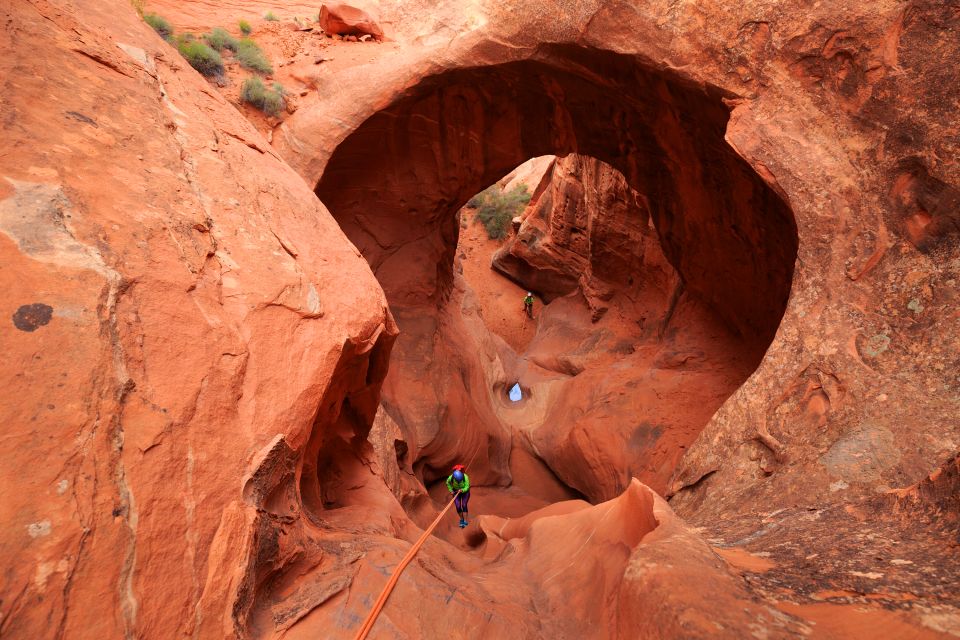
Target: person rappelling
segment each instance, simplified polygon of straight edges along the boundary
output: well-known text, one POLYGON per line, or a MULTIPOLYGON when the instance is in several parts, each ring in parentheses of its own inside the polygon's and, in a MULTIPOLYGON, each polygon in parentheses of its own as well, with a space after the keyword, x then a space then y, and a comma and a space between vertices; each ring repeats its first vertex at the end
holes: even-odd
POLYGON ((533 310, 534 298, 533 293, 528 291, 526 295, 523 300, 524 311, 529 318, 533 319, 533 310))
POLYGON ((470 496, 470 484, 469 477, 465 472, 465 468, 463 464, 458 464, 453 467, 452 474, 446 479, 446 485, 451 494, 456 494, 454 498, 455 507, 460 518, 459 528, 468 527, 468 504, 470 496))

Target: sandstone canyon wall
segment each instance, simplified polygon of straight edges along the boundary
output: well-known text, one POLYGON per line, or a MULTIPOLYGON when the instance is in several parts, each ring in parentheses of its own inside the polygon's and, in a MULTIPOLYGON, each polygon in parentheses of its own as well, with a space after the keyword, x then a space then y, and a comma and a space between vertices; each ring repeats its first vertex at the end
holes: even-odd
MULTIPOLYGON (((949 129, 928 124, 947 121, 955 84, 941 80, 957 46, 946 35, 956 17, 950 3, 881 4, 861 13, 854 5, 810 10, 791 3, 744 3, 726 13, 690 6, 671 14, 658 6, 627 12, 602 2, 583 4, 544 21, 504 4, 489 9, 489 23, 459 37, 440 54, 427 47, 398 69, 396 59, 373 62, 364 72, 379 75, 379 92, 346 105, 342 96, 319 96, 317 108, 299 113, 280 128, 276 145, 302 174, 317 181, 321 195, 377 271, 395 255, 418 255, 418 274, 397 285, 398 295, 412 300, 442 295, 446 270, 433 267, 449 259, 456 231, 446 212, 528 156, 573 150, 610 161, 653 206, 676 210, 652 212, 667 246, 697 285, 744 335, 757 332, 771 296, 763 288, 783 270, 758 261, 757 246, 783 251, 763 225, 730 218, 721 231, 704 225, 726 206, 752 212, 778 206, 773 191, 790 203, 800 241, 790 300, 776 336, 757 372, 716 416, 675 479, 675 491, 695 484, 697 497, 677 495, 678 505, 709 502, 719 511, 757 503, 773 509, 782 503, 869 495, 877 485, 909 484, 949 457, 955 445, 956 388, 950 376, 956 321, 953 283, 957 246, 951 203, 957 172, 949 129), (872 480, 822 457, 836 442, 865 442, 874 432, 888 445, 872 480), (717 170, 727 142, 751 164, 741 183, 717 170), (656 97, 661 110, 633 113, 634 93, 656 97), (322 114, 328 108, 359 128, 333 128, 322 114), (920 41, 937 43, 937 60, 924 58, 920 41), (362 202, 367 208, 359 218, 343 213, 362 202), (726 283, 719 290, 707 283, 714 272, 726 283), (575 40, 590 51, 551 44, 575 40), (751 172, 770 184, 769 192, 757 187, 751 172), (710 115, 722 102, 733 115, 710 115), (598 50, 619 50, 625 57, 597 55, 598 50), (716 116, 721 138, 709 132, 716 116), (828 488, 839 481, 849 487, 838 492, 828 488), (565 74, 579 74, 576 90, 565 74), (670 186, 688 175, 690 185, 670 186), (703 251, 681 240, 701 241, 703 251), (616 92, 617 106, 604 97, 616 92), (363 151, 376 146, 375 159, 363 151)), ((390 270, 380 279, 391 296, 390 270)))
POLYGON ((317 507, 309 453, 334 433, 364 436, 395 330, 380 289, 364 262, 308 188, 249 124, 144 23, 125 2, 75 4, 16 1, 4 4, 0 72, 4 84, 0 206, 4 328, 3 407, 7 456, 2 468, 3 576, 0 634, 10 638, 232 637, 241 633, 257 588, 283 546, 290 554, 313 538, 305 518, 293 530, 282 519, 317 507), (266 512, 277 501, 283 517, 266 512), (343 280, 355 286, 334 294, 343 280))
POLYGON ((671 297, 680 283, 678 275, 663 254, 653 222, 641 195, 629 187, 621 173, 597 160, 577 155, 556 159, 545 175, 541 193, 525 211, 520 229, 493 258, 493 267, 508 277, 534 289, 547 301, 572 293, 580 287, 597 318, 606 312, 605 302, 613 296, 646 286, 664 291, 671 297))
MULTIPOLYGON (((542 19, 504 2, 489 11, 490 22, 398 69, 386 61, 366 69, 380 78, 380 95, 347 106, 337 97, 320 97, 318 111, 307 111, 282 126, 275 144, 301 173, 318 181, 318 192, 372 265, 390 298, 435 305, 451 286, 444 280, 455 233, 451 213, 470 195, 528 156, 574 151, 609 162, 647 202, 665 254, 690 291, 716 311, 744 339, 773 338, 756 372, 718 411, 681 461, 668 490, 674 508, 704 527, 713 527, 717 544, 742 545, 776 558, 769 584, 822 585, 821 593, 868 594, 896 608, 890 585, 908 582, 890 548, 870 542, 893 516, 889 511, 842 509, 890 489, 917 482, 950 458, 956 448, 957 388, 952 376, 956 340, 956 221, 952 210, 958 177, 951 128, 929 124, 948 121, 957 83, 944 81, 946 62, 957 58, 955 2, 816 7, 789 3, 746 3, 722 10, 702 5, 629 7, 584 2, 542 19), (417 255, 417 290, 391 277, 390 259, 417 255), (329 107, 358 126, 341 133, 316 114, 329 107), (729 143, 773 193, 763 190, 725 154, 729 143), (807 557, 829 549, 835 550, 812 578, 807 557), (795 267, 788 245, 790 220, 795 220, 799 243, 795 267), (714 103, 732 114, 717 116, 722 140, 710 131, 714 103), (788 302, 775 285, 791 272, 788 302), (778 211, 778 196, 790 205, 791 216, 778 211), (850 513, 874 513, 875 524, 850 513), (626 57, 598 55, 598 50, 617 51, 626 57), (688 80, 703 92, 688 94, 688 80), (376 158, 363 153, 378 144, 376 158)), ((944 581, 921 579, 941 561, 955 567, 947 536, 913 547, 917 590, 931 594, 930 607, 948 606, 944 581)))

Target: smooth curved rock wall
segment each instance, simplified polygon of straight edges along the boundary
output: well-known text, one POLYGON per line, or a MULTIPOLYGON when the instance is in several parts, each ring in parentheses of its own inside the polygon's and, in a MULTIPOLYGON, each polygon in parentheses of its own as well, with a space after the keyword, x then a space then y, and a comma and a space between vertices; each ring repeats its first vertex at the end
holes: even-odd
POLYGON ((396 329, 371 271, 310 190, 249 124, 144 23, 125 2, 72 4, 16 1, 3 6, 0 66, 4 87, 0 169, 0 238, 4 366, 0 374, 7 455, 0 474, 0 515, 7 528, 0 541, 4 570, 1 634, 10 638, 241 637, 260 582, 284 563, 279 547, 299 553, 320 535, 302 512, 323 509, 308 496, 317 443, 335 429, 364 437, 396 329))

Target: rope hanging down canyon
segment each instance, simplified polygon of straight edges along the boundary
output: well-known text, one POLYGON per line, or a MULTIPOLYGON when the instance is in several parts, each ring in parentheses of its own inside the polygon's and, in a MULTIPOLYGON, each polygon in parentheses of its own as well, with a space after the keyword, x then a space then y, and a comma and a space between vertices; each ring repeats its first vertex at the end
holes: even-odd
POLYGON ((420 548, 430 536, 443 517, 454 503, 456 497, 460 494, 459 489, 450 501, 410 549, 394 570, 391 576, 374 605, 371 611, 356 635, 354 640, 365 640, 372 628, 387 599, 391 593, 404 569, 413 559, 420 548))
MULTIPOLYGON (((421 547, 429 537, 453 504, 456 498, 462 491, 458 490, 445 507, 409 550, 394 570, 391 576, 357 634, 354 640, 365 640, 369 634, 387 600, 403 571, 415 556, 421 547)), ((478 444, 466 466, 471 467, 482 445, 478 444)))

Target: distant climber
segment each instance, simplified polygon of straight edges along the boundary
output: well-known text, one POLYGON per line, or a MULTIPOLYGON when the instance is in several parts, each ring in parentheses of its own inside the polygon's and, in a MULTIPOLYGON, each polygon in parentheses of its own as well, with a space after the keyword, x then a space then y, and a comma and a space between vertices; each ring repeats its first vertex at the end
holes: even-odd
POLYGON ((470 496, 470 485, 469 476, 465 473, 463 465, 459 464, 453 467, 453 473, 446 479, 446 484, 451 494, 456 494, 454 499, 455 503, 455 507, 460 517, 459 527, 464 529, 468 524, 468 504, 470 496))
POLYGON ((532 319, 533 317, 533 308, 534 300, 533 293, 528 291, 525 298, 523 300, 524 310, 527 316, 532 319))

